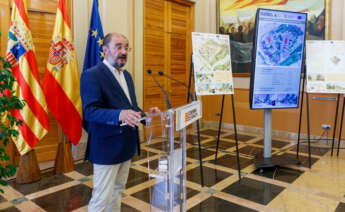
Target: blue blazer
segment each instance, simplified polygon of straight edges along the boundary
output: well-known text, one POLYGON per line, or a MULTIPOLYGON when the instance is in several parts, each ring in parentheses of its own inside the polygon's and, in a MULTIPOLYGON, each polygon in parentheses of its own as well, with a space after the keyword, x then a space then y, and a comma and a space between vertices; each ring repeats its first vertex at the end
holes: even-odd
POLYGON ((90 162, 97 164, 109 165, 123 162, 132 158, 136 151, 140 152, 140 145, 137 127, 123 126, 122 128, 119 124, 119 115, 122 109, 131 109, 137 111, 142 111, 137 105, 133 81, 130 75, 127 71, 123 72, 126 80, 132 104, 130 102, 116 79, 106 65, 102 61, 95 66, 82 72, 81 79, 81 85, 80 89, 83 111, 83 118, 87 123, 88 140, 86 156, 90 162))

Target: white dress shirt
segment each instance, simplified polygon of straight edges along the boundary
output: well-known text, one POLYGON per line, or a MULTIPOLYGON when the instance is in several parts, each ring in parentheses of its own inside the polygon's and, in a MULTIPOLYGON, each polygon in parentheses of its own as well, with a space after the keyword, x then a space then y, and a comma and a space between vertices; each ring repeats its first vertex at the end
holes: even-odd
POLYGON ((105 59, 104 58, 103 62, 109 69, 120 85, 122 89, 127 97, 130 103, 132 104, 131 99, 129 93, 128 87, 123 73, 123 70, 119 71, 115 68, 105 59))

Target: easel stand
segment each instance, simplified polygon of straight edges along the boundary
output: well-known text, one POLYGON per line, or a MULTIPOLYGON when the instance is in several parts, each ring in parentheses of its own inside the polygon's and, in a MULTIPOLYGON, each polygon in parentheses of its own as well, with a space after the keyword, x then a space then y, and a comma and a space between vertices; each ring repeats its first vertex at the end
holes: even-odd
MULTIPOLYGON (((238 175, 239 179, 241 179, 239 154, 238 141, 237 131, 236 120, 234 103, 234 99, 233 94, 231 96, 232 102, 233 118, 236 147, 236 155, 237 161, 238 175)), ((216 147, 215 164, 216 164, 218 158, 218 154, 220 138, 221 129, 222 125, 223 111, 224 105, 225 95, 222 95, 222 102, 221 111, 218 129, 217 143, 216 147)), ((203 187, 204 185, 203 173, 202 158, 201 152, 200 135, 200 130, 199 119, 197 122, 198 146, 199 150, 199 157, 201 177, 201 183, 203 187)), ((189 81, 188 87, 190 91, 192 81, 193 73, 193 54, 191 57, 189 80, 189 81)), ((187 104, 189 101, 189 92, 187 98, 187 104)), ((195 95, 195 99, 197 99, 196 93, 195 95)))
MULTIPOLYGON (((197 120, 197 129, 198 147, 199 156, 200 170, 201 182, 201 186, 204 187, 204 182, 203 167, 202 156, 201 149, 200 126, 200 122, 201 121, 197 120)), ((187 104, 189 103, 189 99, 193 100, 197 100, 197 97, 195 93, 194 94, 194 99, 193 96, 190 96, 191 86, 193 74, 193 66, 192 57, 194 56, 191 56, 190 71, 189 75, 189 79, 187 95, 187 104)))
POLYGON ((332 141, 331 156, 333 156, 333 152, 334 146, 335 138, 337 123, 338 112, 340 99, 340 94, 338 94, 337 97, 337 102, 336 109, 334 125, 333 136, 332 141))
MULTIPOLYGON (((307 127, 308 155, 308 167, 311 168, 311 149, 310 140, 311 142, 310 135, 310 123, 309 110, 310 112, 309 105, 309 97, 308 93, 306 93, 306 97, 307 119, 307 127)), ((301 125, 303 109, 303 102, 305 83, 305 77, 303 79, 302 96, 299 120, 298 139, 297 143, 296 158, 299 159, 299 149, 300 141, 301 125)), ((331 156, 333 156, 333 152, 337 128, 338 114, 340 98, 340 94, 337 95, 336 112, 335 110, 334 125, 333 134, 331 152, 331 156)), ((345 108, 344 101, 343 102, 343 103, 341 119, 340 127, 338 145, 337 152, 337 156, 339 155, 341 136, 342 132, 342 128, 344 112, 344 106, 345 108)), ((304 77, 305 75, 306 77, 306 73, 304 69, 304 77)), ((344 98, 345 100, 345 95, 344 98)))
MULTIPOLYGON (((338 143, 337 152, 337 157, 339 156, 340 146, 342 133, 343 121, 344 117, 345 101, 345 95, 343 95, 343 103, 342 110, 341 119, 339 133, 338 143)), ((332 145, 331 156, 333 156, 333 152, 334 142, 333 140, 332 145)))
MULTIPOLYGON (((236 151, 237 167, 239 180, 241 179, 241 175, 240 160, 239 156, 238 139, 237 128, 236 121, 236 117, 234 100, 234 96, 235 95, 231 94, 232 106, 233 116, 234 130, 236 151)), ((222 124, 223 112, 224 105, 225 95, 222 95, 222 101, 220 118, 219 122, 218 131, 216 148, 215 163, 216 164, 218 159, 218 155, 220 139, 220 136, 222 124)))
MULTIPOLYGON (((304 96, 305 87, 306 75, 306 67, 305 65, 303 71, 302 86, 302 90, 301 95, 302 93, 301 102, 299 119, 299 123, 298 136, 296 152, 296 159, 298 160, 298 164, 302 163, 299 160, 299 152, 300 140, 301 126, 303 110, 304 96)), ((310 140, 310 126, 309 107, 309 96, 307 92, 306 95, 306 99, 307 117, 307 132, 308 150, 308 167, 311 168, 311 159, 310 140)), ((334 141, 334 136, 333 139, 334 141)))

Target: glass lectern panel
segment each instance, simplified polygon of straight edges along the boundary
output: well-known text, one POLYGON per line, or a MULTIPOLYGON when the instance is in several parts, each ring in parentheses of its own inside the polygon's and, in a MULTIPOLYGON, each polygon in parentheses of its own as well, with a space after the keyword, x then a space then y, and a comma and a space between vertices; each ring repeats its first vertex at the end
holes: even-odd
POLYGON ((149 187, 151 211, 186 211, 186 140, 186 132, 185 128, 179 131, 175 131, 175 111, 172 109, 157 115, 148 117, 146 121, 145 135, 147 140, 148 156, 148 163, 149 185, 153 185, 149 187), (150 154, 150 151, 155 153, 150 154))

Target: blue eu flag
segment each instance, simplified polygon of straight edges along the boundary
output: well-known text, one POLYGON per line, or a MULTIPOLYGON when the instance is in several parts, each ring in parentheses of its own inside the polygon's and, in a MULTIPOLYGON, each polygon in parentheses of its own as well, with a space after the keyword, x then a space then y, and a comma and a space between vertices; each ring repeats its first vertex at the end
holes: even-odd
POLYGON ((85 70, 95 65, 99 62, 103 60, 103 54, 102 50, 103 38, 104 38, 102 26, 99 14, 98 7, 98 0, 94 0, 93 3, 92 11, 89 30, 87 43, 85 55, 84 59, 83 70, 85 70))

